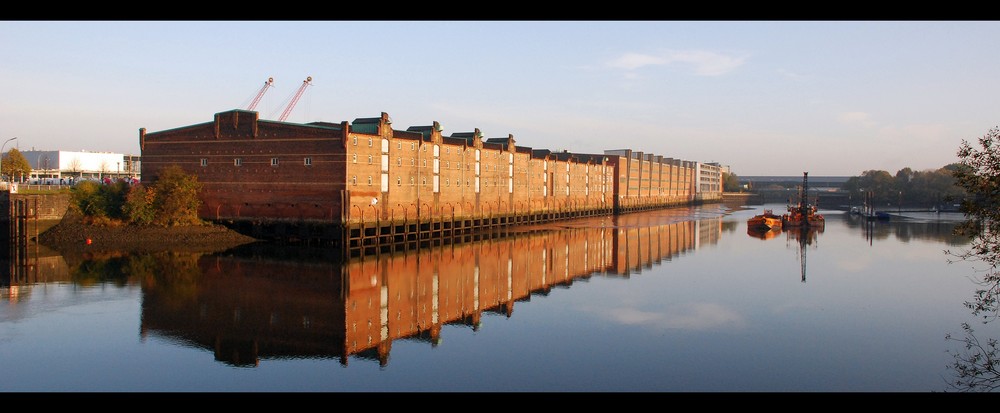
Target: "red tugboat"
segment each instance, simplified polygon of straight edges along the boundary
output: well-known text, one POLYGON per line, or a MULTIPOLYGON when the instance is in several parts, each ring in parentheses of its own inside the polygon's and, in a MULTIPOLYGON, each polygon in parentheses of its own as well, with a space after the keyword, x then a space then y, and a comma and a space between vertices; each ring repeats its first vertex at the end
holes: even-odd
POLYGON ((782 215, 782 226, 788 228, 788 227, 807 228, 820 228, 825 226, 825 219, 822 215, 817 213, 817 208, 815 205, 808 203, 808 182, 807 180, 808 172, 804 172, 803 182, 799 196, 799 201, 797 205, 789 205, 787 214, 782 215))

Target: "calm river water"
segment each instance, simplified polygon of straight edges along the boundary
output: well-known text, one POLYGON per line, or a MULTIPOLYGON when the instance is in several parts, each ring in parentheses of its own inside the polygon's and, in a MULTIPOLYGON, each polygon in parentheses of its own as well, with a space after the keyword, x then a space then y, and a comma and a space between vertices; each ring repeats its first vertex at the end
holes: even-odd
POLYGON ((100 254, 81 256, 37 256, 28 268, 5 273, 0 290, 0 390, 10 392, 509 392, 935 392, 954 391, 956 356, 964 353, 962 323, 971 323, 980 341, 1000 336, 996 327, 973 315, 964 304, 974 298, 979 273, 973 262, 950 263, 945 250, 962 251, 968 241, 951 235, 954 222, 935 214, 868 224, 838 211, 823 211, 828 223, 820 233, 778 232, 763 236, 747 233, 746 219, 765 208, 783 211, 784 205, 757 205, 743 211, 709 205, 572 221, 531 228, 506 237, 339 261, 331 250, 256 245, 220 253, 100 254))

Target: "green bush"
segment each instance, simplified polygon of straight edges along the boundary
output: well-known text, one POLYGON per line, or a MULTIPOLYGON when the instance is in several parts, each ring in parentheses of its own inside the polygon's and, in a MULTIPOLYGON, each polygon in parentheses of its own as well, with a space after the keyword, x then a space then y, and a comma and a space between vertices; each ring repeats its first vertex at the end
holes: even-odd
POLYGON ((107 206, 102 191, 102 185, 92 181, 82 181, 73 187, 71 194, 71 199, 70 206, 85 216, 95 218, 106 218, 108 215, 107 206))
POLYGON ((200 203, 199 194, 203 185, 198 181, 196 176, 187 174, 176 164, 163 169, 153 185, 154 199, 153 203, 156 214, 153 222, 165 226, 188 225, 198 225, 203 223, 198 214, 200 203))
POLYGON ((171 226, 184 225, 199 225, 204 223, 197 214, 200 204, 199 194, 202 187, 195 176, 187 174, 178 166, 173 165, 164 169, 151 187, 140 184, 132 185, 121 181, 109 185, 105 185, 92 181, 81 181, 72 188, 70 206, 93 222, 125 221, 131 224, 171 226))
POLYGON ((122 209, 125 218, 129 223, 141 225, 147 225, 153 223, 156 217, 156 211, 154 205, 155 197, 155 193, 152 188, 147 188, 141 184, 137 184, 130 189, 123 205, 122 209))

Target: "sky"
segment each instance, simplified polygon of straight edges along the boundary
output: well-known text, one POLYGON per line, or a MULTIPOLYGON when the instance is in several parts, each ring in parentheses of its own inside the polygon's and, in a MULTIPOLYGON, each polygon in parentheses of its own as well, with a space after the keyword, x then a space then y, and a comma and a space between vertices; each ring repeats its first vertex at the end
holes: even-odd
POLYGON ((288 116, 286 122, 340 122, 389 114, 396 130, 440 122, 444 135, 480 130, 486 138, 513 136, 518 146, 582 153, 624 149, 698 162, 718 162, 739 176, 857 176, 868 170, 934 170, 958 161, 956 154, 963 140, 974 143, 1000 122, 1000 21, 499 21, 53 21, 0 21, 0 140, 7 141, 5 149, 139 153, 139 128, 154 132, 212 121, 215 113, 247 107, 269 77, 274 79, 256 108, 262 119, 277 120, 308 77, 313 78, 288 116))

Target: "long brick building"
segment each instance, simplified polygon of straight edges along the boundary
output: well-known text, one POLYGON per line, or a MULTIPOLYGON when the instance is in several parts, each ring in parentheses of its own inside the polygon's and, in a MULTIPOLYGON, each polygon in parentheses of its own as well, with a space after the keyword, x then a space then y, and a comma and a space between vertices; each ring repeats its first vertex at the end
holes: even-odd
POLYGON ((389 114, 340 123, 318 122, 303 124, 264 120, 254 111, 236 110, 218 113, 209 122, 149 133, 140 128, 139 137, 144 182, 154 182, 165 166, 177 165, 203 183, 200 217, 245 228, 256 236, 291 238, 319 238, 374 245, 388 241, 415 241, 441 234, 450 235, 483 227, 632 211, 721 200, 720 166, 676 159, 625 149, 609 150, 602 154, 559 152, 516 145, 513 136, 486 139, 479 130, 445 136, 439 123, 394 130, 389 114))

